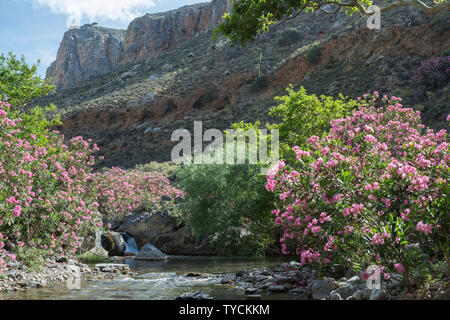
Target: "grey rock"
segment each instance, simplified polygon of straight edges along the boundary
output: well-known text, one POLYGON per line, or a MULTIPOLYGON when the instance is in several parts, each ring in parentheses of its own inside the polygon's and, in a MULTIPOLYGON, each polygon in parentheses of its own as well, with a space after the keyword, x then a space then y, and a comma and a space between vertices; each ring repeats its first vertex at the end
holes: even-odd
POLYGON ((245 288, 245 293, 248 294, 255 294, 257 291, 257 289, 253 287, 248 287, 250 288, 245 288))
POLYGON ((329 297, 329 300, 345 300, 338 294, 340 293, 334 292, 332 292, 329 297))
POLYGON ((137 260, 158 260, 165 259, 167 256, 157 248, 151 244, 145 244, 139 251, 135 258, 137 260))
POLYGON ((107 250, 110 256, 121 256, 125 250, 126 246, 125 242, 121 234, 117 232, 107 231, 102 233, 101 239, 102 247, 106 250, 107 250))
POLYGON ((313 299, 320 300, 325 298, 329 295, 332 290, 336 289, 338 285, 336 281, 335 280, 331 278, 326 278, 328 279, 319 280, 315 280, 311 281, 310 286, 311 291, 313 298, 313 299))
POLYGON ((107 263, 103 264, 97 264, 94 266, 100 270, 100 271, 105 272, 117 272, 130 270, 130 269, 129 265, 125 264, 110 263, 107 263))
POLYGON ((296 288, 289 290, 289 293, 295 295, 301 299, 304 300, 308 300, 310 296, 309 292, 307 288, 296 288))
POLYGON ((279 285, 270 285, 267 289, 268 291, 273 292, 283 292, 287 289, 283 286, 279 285))
POLYGON ((450 288, 448 289, 443 292, 442 292, 435 297, 434 300, 450 300, 450 288))
POLYGON ((206 293, 199 291, 195 292, 188 292, 181 295, 174 300, 213 300, 213 297, 210 295, 206 293))
POLYGON ((100 256, 107 257, 108 257, 108 251, 107 251, 104 249, 100 247, 95 247, 88 250, 89 253, 100 256))
POLYGON ((153 132, 153 127, 152 126, 148 126, 150 127, 146 128, 145 132, 144 130, 144 135, 148 134, 152 132, 153 132))
POLYGON ((167 64, 167 63, 163 65, 161 69, 164 72, 171 72, 173 69, 173 65, 169 64, 167 64))
POLYGON ((239 277, 244 277, 246 273, 246 270, 239 270, 236 272, 236 276, 239 277))
POLYGON ((172 217, 168 211, 156 211, 147 213, 138 213, 131 216, 116 230, 119 232, 124 232, 133 237, 139 248, 147 243, 151 243, 167 254, 180 255, 214 255, 215 249, 210 246, 208 238, 203 238, 198 241, 188 231, 176 218, 172 217))
POLYGON ((141 124, 136 127, 137 129, 141 129, 146 127, 148 128, 150 126, 151 122, 147 121, 141 124))
POLYGON ((148 79, 149 81, 153 81, 159 79, 163 77, 163 75, 159 74, 152 74, 148 79))
POLYGON ((361 280, 359 276, 354 276, 349 279, 348 279, 346 283, 347 283, 347 286, 355 286, 361 284, 363 284, 363 280, 361 280))
POLYGON ((364 290, 356 290, 358 291, 354 292, 352 296, 356 299, 354 300, 365 300, 367 295, 366 294, 364 290))
POLYGON ((236 275, 226 275, 221 279, 221 283, 224 284, 228 284, 234 281, 236 277, 234 276, 236 275))
POLYGON ((386 300, 387 298, 387 294, 385 290, 381 289, 373 289, 370 295, 369 300, 386 300))
POLYGON ((151 93, 148 94, 144 97, 142 99, 142 105, 145 106, 146 106, 152 103, 155 99, 155 94, 151 93))
POLYGON ((133 71, 130 71, 126 72, 122 74, 121 74, 120 78, 123 80, 125 80, 136 76, 137 73, 133 71))
POLYGON ((127 108, 134 108, 139 107, 139 102, 136 100, 131 100, 127 102, 127 108))
POLYGON ((354 292, 358 290, 359 289, 355 286, 342 286, 332 291, 331 293, 336 293, 340 295, 343 299, 345 299, 349 296, 353 295, 354 292))

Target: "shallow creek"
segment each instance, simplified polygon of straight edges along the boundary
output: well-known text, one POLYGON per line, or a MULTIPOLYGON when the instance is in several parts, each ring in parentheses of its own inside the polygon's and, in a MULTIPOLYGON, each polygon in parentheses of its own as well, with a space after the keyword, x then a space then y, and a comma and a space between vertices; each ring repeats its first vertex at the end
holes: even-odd
MULTIPOLYGON (((173 300, 182 293, 196 291, 202 291, 211 295, 216 299, 230 300, 247 299, 244 291, 229 285, 221 284, 221 275, 228 273, 234 273, 239 270, 245 269, 249 270, 264 267, 275 267, 287 261, 279 258, 242 259, 209 257, 205 258, 199 257, 174 257, 170 259, 159 261, 141 261, 125 260, 138 275, 133 277, 125 277, 117 280, 107 281, 92 281, 82 280, 81 289, 75 290, 69 289, 65 283, 54 283, 42 288, 29 290, 22 292, 16 292, 0 295, 0 299, 32 299, 55 300, 68 300, 79 299, 83 300, 110 299, 156 300, 161 299, 173 300), (200 273, 201 277, 193 277, 185 276, 189 273, 200 273)), ((263 299, 295 299, 295 296, 287 294, 271 294, 263 297, 263 299)))

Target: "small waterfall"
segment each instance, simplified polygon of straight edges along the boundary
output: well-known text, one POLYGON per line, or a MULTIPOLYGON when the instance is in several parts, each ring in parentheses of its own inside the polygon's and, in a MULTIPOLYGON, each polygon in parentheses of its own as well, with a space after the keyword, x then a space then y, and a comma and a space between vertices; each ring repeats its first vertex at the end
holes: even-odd
POLYGON ((123 255, 126 256, 133 256, 138 254, 138 250, 137 245, 134 238, 130 237, 126 242, 126 247, 123 255))

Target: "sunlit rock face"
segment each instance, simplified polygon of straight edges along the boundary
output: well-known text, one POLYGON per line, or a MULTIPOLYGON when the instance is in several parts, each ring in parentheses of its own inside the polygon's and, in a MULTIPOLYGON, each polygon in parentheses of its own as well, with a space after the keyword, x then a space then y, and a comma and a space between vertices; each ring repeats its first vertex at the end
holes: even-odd
POLYGON ((204 3, 183 7, 176 10, 158 14, 148 14, 132 21, 128 27, 122 59, 121 63, 133 63, 151 59, 157 53, 171 48, 184 41, 192 38, 197 34, 208 31, 214 28, 220 21, 225 12, 231 8, 231 0, 215 0, 210 3, 204 3))
POLYGON ((167 12, 155 14, 148 14, 132 21, 126 31, 104 28, 93 25, 85 25, 80 28, 72 28, 64 34, 56 59, 47 70, 46 78, 51 78, 58 90, 70 88, 75 86, 82 81, 113 71, 119 65, 133 64, 144 61, 150 61, 160 52, 174 47, 186 40, 193 38, 198 34, 213 29, 221 20, 225 12, 230 11, 232 4, 231 0, 214 0, 210 2, 187 6, 167 12))
POLYGON ((54 83, 58 89, 71 88, 81 81, 110 72, 120 61, 122 54, 126 32, 123 30, 118 30, 99 27, 91 25, 85 25, 80 28, 72 28, 64 34, 57 56, 56 61, 51 64, 47 71, 46 77, 52 78, 54 83))

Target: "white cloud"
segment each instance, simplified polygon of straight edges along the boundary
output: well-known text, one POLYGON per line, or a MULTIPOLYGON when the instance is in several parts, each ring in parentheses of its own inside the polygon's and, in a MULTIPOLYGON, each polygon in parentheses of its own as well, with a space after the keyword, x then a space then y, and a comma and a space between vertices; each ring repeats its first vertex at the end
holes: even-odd
POLYGON ((98 19, 105 19, 124 22, 128 22, 137 17, 143 15, 145 11, 144 9, 155 6, 155 2, 152 0, 33 0, 34 4, 50 8, 52 12, 60 14, 66 14, 69 16, 67 20, 67 26, 76 25, 81 25, 81 20, 87 18, 92 22, 98 19))

